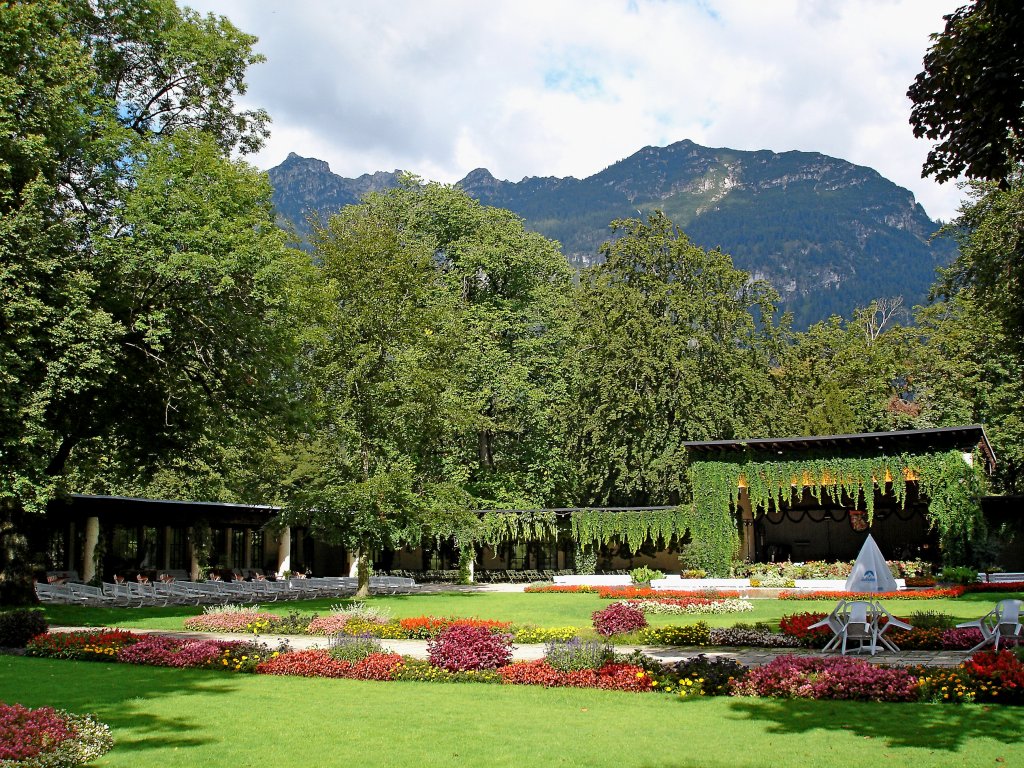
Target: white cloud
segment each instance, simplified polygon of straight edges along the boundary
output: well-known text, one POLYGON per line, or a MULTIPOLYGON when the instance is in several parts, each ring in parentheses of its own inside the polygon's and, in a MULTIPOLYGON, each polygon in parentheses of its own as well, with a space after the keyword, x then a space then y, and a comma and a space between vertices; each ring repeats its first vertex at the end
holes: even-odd
POLYGON ((475 167, 485 166, 497 177, 517 180, 525 176, 588 176, 644 147, 689 139, 704 145, 751 149, 818 151, 871 167, 913 192, 933 217, 949 218, 955 211, 960 191, 919 178, 928 144, 912 137, 906 91, 921 66, 930 33, 942 29, 942 15, 957 8, 961 0, 692 0, 544 0, 391 0, 387 3, 315 0, 191 0, 193 8, 226 15, 242 30, 258 35, 268 62, 251 70, 248 101, 268 109, 274 118, 273 137, 255 162, 264 168, 280 163, 290 151, 327 160, 335 172, 348 176, 400 167, 441 181, 457 181, 475 167))

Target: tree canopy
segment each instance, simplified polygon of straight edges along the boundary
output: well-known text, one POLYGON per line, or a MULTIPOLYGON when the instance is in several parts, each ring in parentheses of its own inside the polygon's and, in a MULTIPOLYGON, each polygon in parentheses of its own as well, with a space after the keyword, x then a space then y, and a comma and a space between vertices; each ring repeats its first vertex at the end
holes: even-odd
POLYGON ((964 174, 968 177, 1005 183, 1011 173, 1014 159, 1022 157, 1019 142, 1024 136, 1024 8, 1018 0, 975 0, 947 16, 944 32, 931 35, 932 43, 924 58, 924 69, 915 79, 907 93, 913 104, 910 119, 915 135, 939 142, 929 153, 922 172, 944 182, 964 174))

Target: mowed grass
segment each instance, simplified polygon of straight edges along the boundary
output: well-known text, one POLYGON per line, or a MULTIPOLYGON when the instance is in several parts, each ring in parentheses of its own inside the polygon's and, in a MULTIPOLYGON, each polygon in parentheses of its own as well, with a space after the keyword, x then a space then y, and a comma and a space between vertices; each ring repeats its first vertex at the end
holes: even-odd
POLYGON ((276 677, 0 656, 0 700, 93 713, 111 726, 117 746, 94 765, 100 768, 185 768, 219 766, 263 768, 268 765, 315 766, 319 768, 468 766, 494 768, 585 766, 589 768, 787 768, 792 765, 831 768, 852 765, 933 768, 1024 765, 1024 708, 717 698, 682 700, 668 695, 491 685, 376 682, 276 677))
MULTIPOLYGON (((366 602, 384 609, 397 619, 424 615, 467 617, 501 620, 544 627, 571 626, 586 628, 591 626, 591 614, 611 603, 594 594, 522 593, 481 592, 477 593, 449 593, 371 597, 366 602)), ((186 617, 202 613, 203 608, 189 606, 175 606, 160 608, 106 608, 48 605, 44 609, 51 624, 70 626, 102 626, 180 630, 186 617)), ((834 600, 751 600, 754 610, 746 613, 693 615, 649 615, 651 625, 688 624, 703 620, 713 627, 728 627, 740 622, 768 622, 776 626, 783 616, 803 612, 829 612, 834 606, 834 600)), ((1000 599, 1024 597, 1024 593, 973 594, 956 599, 892 600, 884 604, 896 615, 908 617, 913 613, 924 611, 950 614, 960 622, 975 619, 987 612, 1000 599)), ((305 613, 325 613, 333 606, 350 601, 323 599, 317 600, 263 604, 260 609, 284 615, 290 611, 305 613)))

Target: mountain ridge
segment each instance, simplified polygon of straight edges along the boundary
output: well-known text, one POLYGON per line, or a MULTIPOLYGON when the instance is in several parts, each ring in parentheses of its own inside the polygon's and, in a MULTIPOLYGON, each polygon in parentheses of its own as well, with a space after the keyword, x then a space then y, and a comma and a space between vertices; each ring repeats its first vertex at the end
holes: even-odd
MULTIPOLYGON (((930 219, 911 192, 882 177, 876 170, 816 152, 709 148, 684 140, 662 147, 648 146, 588 177, 527 176, 517 182, 498 179, 486 167, 472 170, 456 184, 482 203, 512 210, 525 220, 527 227, 559 241, 568 260, 581 269, 599 260, 599 246, 610 238, 609 222, 662 210, 698 245, 730 253, 738 267, 771 282, 781 294, 783 307, 794 312, 794 324, 801 328, 836 313, 849 316, 853 309, 881 296, 903 295, 908 306, 924 301, 937 269, 954 258, 957 249, 949 240, 931 239, 939 225, 930 219)), ((379 172, 348 179, 332 173, 324 161, 292 154, 280 165, 269 170, 277 212, 301 233, 309 231, 304 219, 312 212, 328 214, 357 201, 365 194, 398 186, 402 171, 379 172)))

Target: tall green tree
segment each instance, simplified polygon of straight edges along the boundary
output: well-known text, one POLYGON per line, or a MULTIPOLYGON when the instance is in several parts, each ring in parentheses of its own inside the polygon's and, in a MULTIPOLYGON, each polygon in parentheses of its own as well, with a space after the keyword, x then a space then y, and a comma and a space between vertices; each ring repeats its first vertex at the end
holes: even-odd
POLYGON ((907 93, 913 104, 910 120, 916 136, 939 142, 929 153, 923 169, 923 175, 934 175, 941 183, 964 174, 973 179, 990 180, 1005 184, 1012 170, 1014 161, 1022 158, 1019 142, 1024 136, 1024 8, 1018 0, 975 0, 944 17, 946 24, 942 33, 931 35, 932 45, 924 57, 924 67, 907 93))
POLYGON ((181 10, 170 0, 40 0, 0 4, 0 444, 0 603, 33 599, 25 570, 34 564, 24 536, 55 491, 76 450, 103 437, 106 451, 124 451, 142 473, 172 447, 190 444, 225 420, 208 416, 242 412, 269 391, 279 354, 264 354, 278 342, 254 340, 274 337, 282 322, 279 260, 294 263, 273 231, 266 187, 253 172, 227 162, 225 152, 257 149, 266 134, 266 114, 237 110, 233 98, 244 91, 244 70, 261 58, 251 52, 254 40, 221 18, 181 10), (229 222, 248 204, 237 230, 229 222), (229 240, 225 248, 211 239, 222 235, 229 240))
POLYGON ((905 327, 910 317, 903 309, 900 298, 877 300, 867 307, 856 310, 850 320, 835 316, 794 335, 779 357, 773 374, 778 390, 772 434, 799 436, 811 435, 844 434, 912 428, 918 425, 919 406, 914 403, 908 359, 912 339, 905 327))
POLYGON ((290 519, 307 524, 315 534, 359 552, 359 591, 367 593, 371 551, 421 541, 424 514, 439 502, 468 508, 459 491, 466 478, 458 460, 457 435, 471 424, 473 415, 465 384, 463 357, 464 320, 457 302, 438 269, 430 242, 417 233, 400 229, 393 217, 365 206, 351 206, 314 231, 315 261, 329 290, 329 307, 320 336, 310 351, 306 371, 318 409, 314 430, 299 446, 299 460, 291 477, 294 502, 290 519))
POLYGON ((569 367, 572 386, 562 418, 567 450, 576 470, 573 500, 583 504, 672 504, 687 496, 683 441, 735 438, 760 434, 770 417, 765 406, 771 398, 770 361, 778 351, 779 333, 773 320, 775 295, 769 286, 734 268, 729 257, 719 251, 707 251, 695 246, 659 211, 645 221, 632 219, 613 222, 614 238, 602 248, 605 262, 586 271, 581 278, 579 307, 569 367))

